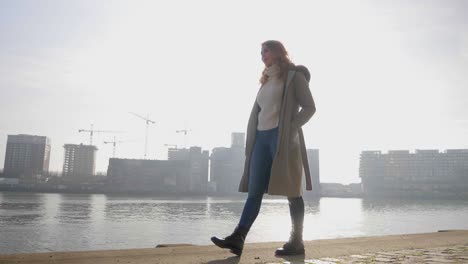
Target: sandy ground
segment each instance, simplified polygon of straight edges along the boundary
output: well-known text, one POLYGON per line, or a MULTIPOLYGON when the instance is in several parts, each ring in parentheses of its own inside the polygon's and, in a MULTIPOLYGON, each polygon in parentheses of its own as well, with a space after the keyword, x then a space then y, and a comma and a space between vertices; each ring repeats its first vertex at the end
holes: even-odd
POLYGON ((325 257, 335 257, 354 254, 362 254, 371 252, 388 251, 407 249, 459 245, 468 245, 468 230, 439 230, 438 232, 413 234, 330 239, 306 241, 306 256, 291 258, 279 258, 274 256, 275 249, 283 244, 283 242, 260 243, 250 243, 245 245, 242 257, 236 257, 227 250, 220 249, 215 246, 195 246, 183 245, 146 249, 134 249, 99 251, 67 252, 39 253, 0 255, 0 263, 40 263, 68 264, 127 263, 151 264, 174 263, 262 263, 291 261, 299 264, 304 260, 325 257))

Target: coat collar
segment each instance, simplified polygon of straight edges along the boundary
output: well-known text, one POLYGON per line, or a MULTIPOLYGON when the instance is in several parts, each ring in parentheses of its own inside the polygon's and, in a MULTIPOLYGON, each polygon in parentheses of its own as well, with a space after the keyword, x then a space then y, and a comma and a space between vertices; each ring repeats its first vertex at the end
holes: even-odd
POLYGON ((285 85, 286 89, 288 88, 296 73, 296 71, 294 70, 289 70, 288 73, 285 85))

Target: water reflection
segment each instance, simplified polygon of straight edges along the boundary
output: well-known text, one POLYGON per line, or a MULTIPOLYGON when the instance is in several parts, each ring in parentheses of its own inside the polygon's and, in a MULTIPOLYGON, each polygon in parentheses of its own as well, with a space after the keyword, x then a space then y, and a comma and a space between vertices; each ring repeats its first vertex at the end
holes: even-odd
POLYGON ((44 206, 43 199, 44 195, 40 194, 32 193, 15 193, 5 192, 0 194, 0 226, 12 225, 31 225, 41 221, 44 213, 44 206))
POLYGON ((151 220, 151 215, 155 215, 162 208, 154 206, 150 203, 142 202, 141 203, 135 202, 131 203, 127 202, 114 202, 105 204, 105 216, 107 220, 116 221, 128 221, 136 219, 145 220, 151 220))
MULTIPOLYGON (((159 244, 175 243, 210 244, 209 238, 214 235, 224 236, 230 234, 238 222, 245 202, 243 197, 228 198, 210 197, 162 197, 142 196, 47 194, 0 193, 0 237, 8 237, 8 240, 0 239, 0 253, 87 250, 134 248, 151 248, 159 244)), ((305 201, 305 213, 304 236, 306 240, 329 238, 409 233, 432 232, 442 229, 468 229, 468 201, 402 200, 389 200, 341 198, 320 198, 305 201)), ((247 242, 284 241, 288 239, 291 225, 287 198, 265 197, 260 213, 247 238, 247 242)))
POLYGON ((363 211, 366 221, 365 231, 368 233, 387 234, 417 233, 432 232, 436 232, 443 229, 457 229, 455 227, 466 226, 465 220, 468 216, 468 201, 460 200, 406 199, 377 199, 363 199, 363 211))
POLYGON ((22 202, 20 201, 27 202, 32 202, 36 200, 38 201, 45 195, 43 194, 36 193, 20 192, 0 192, 0 201, 3 202, 22 202))
POLYGON ((206 200, 206 215, 213 219, 219 220, 228 217, 226 218, 240 217, 242 212, 245 201, 246 198, 238 197, 230 199, 226 198, 212 197, 208 197, 206 200))
POLYGON ((91 195, 83 195, 65 194, 61 194, 60 197, 59 211, 56 217, 62 223, 78 223, 89 220, 91 215, 93 204, 91 201, 91 195))
POLYGON ((0 202, 0 210, 16 210, 31 211, 38 210, 40 209, 42 205, 38 203, 29 203, 17 202, 19 203, 13 202, 2 202, 4 201, 0 202))
POLYGON ((244 203, 244 201, 240 201, 234 202, 225 201, 221 202, 219 201, 214 203, 210 203, 210 208, 211 206, 209 217, 214 220, 222 220, 228 218, 240 218, 243 209, 244 203))
POLYGON ((29 225, 39 221, 38 219, 41 218, 42 214, 36 214, 32 213, 34 214, 10 215, 12 216, 4 215, 0 215, 0 226, 7 225, 29 225))
POLYGON ((136 200, 122 199, 120 200, 114 197, 109 199, 105 205, 105 216, 107 220, 120 221, 133 220, 137 219, 140 221, 153 221, 156 219, 159 221, 186 221, 198 219, 225 219, 227 217, 239 216, 243 208, 239 205, 241 201, 222 200, 218 200, 211 198, 197 198, 193 200, 186 200, 164 199, 159 200, 155 199, 136 200))
POLYGON ((316 214, 320 213, 320 198, 316 198, 309 200, 305 200, 305 214, 316 214))
POLYGON ((459 206, 464 206, 468 205, 468 200, 445 200, 423 199, 414 199, 382 198, 362 198, 363 211, 377 211, 375 212, 391 211, 397 210, 398 211, 405 211, 409 210, 414 211, 436 211, 442 209, 459 208, 459 206))
POLYGON ((309 240, 318 238, 323 239, 341 237, 350 237, 362 235, 363 226, 362 203, 361 199, 355 198, 349 198, 345 199, 341 198, 321 198, 318 202, 317 207, 314 212, 314 207, 309 207, 306 212, 304 227, 304 238, 309 240))

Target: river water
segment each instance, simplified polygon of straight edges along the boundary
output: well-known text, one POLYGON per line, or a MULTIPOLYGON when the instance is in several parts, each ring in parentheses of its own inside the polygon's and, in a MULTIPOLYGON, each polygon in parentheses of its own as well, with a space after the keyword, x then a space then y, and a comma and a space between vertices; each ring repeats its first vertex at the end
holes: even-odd
MULTIPOLYGON (((35 252, 96 250, 134 248, 152 248, 159 244, 184 243, 200 245, 211 244, 210 237, 214 235, 223 236, 230 234, 237 223, 242 210, 245 198, 241 197, 226 198, 212 197, 169 197, 90 194, 55 194, 0 192, 0 254, 35 252)), ((309 240, 346 237, 433 232, 446 229, 468 229, 468 200, 411 200, 393 199, 389 200, 350 198, 325 198, 305 201, 305 215, 304 239, 309 240)), ((289 239, 290 221, 287 200, 281 197, 266 197, 264 201, 259 215, 247 238, 247 242, 283 241, 289 239)))

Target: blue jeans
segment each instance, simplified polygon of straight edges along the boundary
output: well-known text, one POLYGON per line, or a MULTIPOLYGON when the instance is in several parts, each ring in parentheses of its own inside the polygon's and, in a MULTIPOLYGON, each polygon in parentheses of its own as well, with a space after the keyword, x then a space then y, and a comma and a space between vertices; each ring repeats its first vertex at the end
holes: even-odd
POLYGON ((239 224, 239 226, 249 230, 259 213, 264 193, 267 189, 269 182, 271 172, 271 168, 275 153, 276 153, 278 134, 278 127, 268 130, 257 130, 255 142, 250 162, 249 174, 248 197, 245 204, 239 224))

